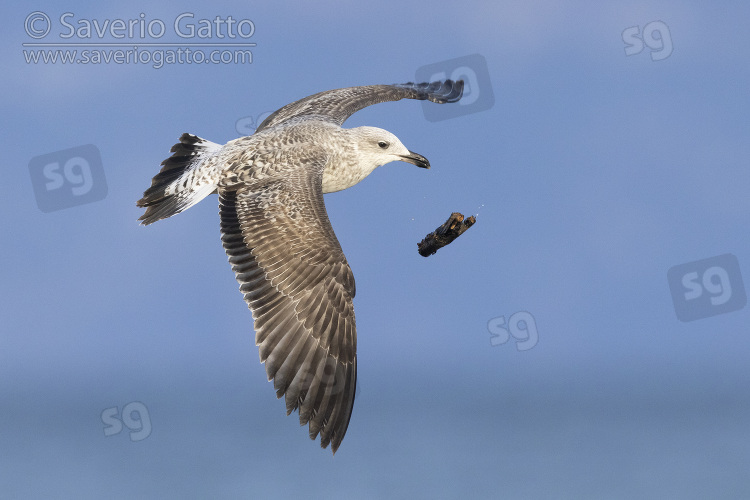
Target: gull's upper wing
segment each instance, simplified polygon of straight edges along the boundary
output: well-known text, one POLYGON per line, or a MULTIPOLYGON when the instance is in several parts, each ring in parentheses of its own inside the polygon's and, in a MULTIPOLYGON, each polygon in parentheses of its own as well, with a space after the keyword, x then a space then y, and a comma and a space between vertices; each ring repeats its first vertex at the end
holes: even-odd
POLYGON ((301 426, 309 423, 309 436, 314 440, 320 432, 322 448, 330 443, 334 454, 346 433, 353 406, 356 383, 356 330, 352 299, 355 293, 354 278, 326 213, 322 191, 322 173, 327 158, 323 153, 297 150, 274 159, 275 167, 288 173, 268 181, 256 181, 251 185, 240 185, 237 190, 219 190, 222 240, 231 265, 253 315, 261 362, 265 362, 268 379, 273 379, 278 398, 285 394, 287 415, 298 408, 301 426))
POLYGON ((304 116, 315 116, 322 120, 326 120, 341 126, 350 115, 372 104, 403 99, 429 100, 438 103, 452 103, 457 101, 461 98, 463 91, 463 81, 446 80, 429 83, 412 83, 388 85, 359 86, 326 91, 312 95, 287 105, 279 109, 265 119, 256 130, 256 134, 266 128, 275 126, 289 119, 304 116))

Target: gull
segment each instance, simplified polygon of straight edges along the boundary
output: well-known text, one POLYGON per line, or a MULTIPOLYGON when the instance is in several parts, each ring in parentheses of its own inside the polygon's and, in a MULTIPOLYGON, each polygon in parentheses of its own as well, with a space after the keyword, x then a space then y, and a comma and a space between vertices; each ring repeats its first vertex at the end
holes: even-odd
POLYGON ((139 220, 144 226, 184 211, 212 193, 219 193, 221 241, 253 318, 259 355, 279 399, 284 395, 287 415, 298 409, 300 426, 309 425, 309 436, 314 441, 319 434, 321 447, 337 451, 348 428, 355 396, 357 367, 355 317, 352 299, 355 295, 355 280, 326 212, 323 195, 348 188, 360 182, 377 167, 398 160, 429 169, 427 158, 407 149, 395 135, 383 129, 365 126, 348 129, 341 126, 353 113, 375 103, 405 99, 428 100, 438 104, 458 102, 463 92, 463 81, 446 81, 350 87, 317 93, 280 108, 265 119, 251 136, 238 138, 222 146, 185 132, 136 206, 147 208, 139 220))

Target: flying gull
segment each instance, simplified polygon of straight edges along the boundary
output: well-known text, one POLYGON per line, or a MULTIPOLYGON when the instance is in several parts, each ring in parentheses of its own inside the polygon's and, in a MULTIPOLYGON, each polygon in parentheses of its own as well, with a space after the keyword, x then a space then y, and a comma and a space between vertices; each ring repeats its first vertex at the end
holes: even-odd
POLYGON ((362 86, 321 92, 284 106, 266 118, 252 135, 234 140, 222 146, 185 132, 137 205, 147 209, 139 219, 144 226, 182 212, 210 194, 219 194, 222 242, 253 317, 261 363, 265 363, 268 379, 273 381, 278 398, 285 397, 287 415, 298 409, 301 426, 309 423, 309 435, 314 441, 320 433, 321 446, 336 452, 346 433, 354 403, 356 383, 356 328, 352 300, 355 294, 354 277, 327 216, 323 194, 347 189, 364 179, 377 167, 398 160, 429 169, 428 159, 407 149, 396 136, 385 130, 373 127, 341 128, 346 119, 357 111, 376 103, 405 99, 428 100, 437 103, 456 103, 462 96, 464 82, 447 80, 429 83, 362 86))

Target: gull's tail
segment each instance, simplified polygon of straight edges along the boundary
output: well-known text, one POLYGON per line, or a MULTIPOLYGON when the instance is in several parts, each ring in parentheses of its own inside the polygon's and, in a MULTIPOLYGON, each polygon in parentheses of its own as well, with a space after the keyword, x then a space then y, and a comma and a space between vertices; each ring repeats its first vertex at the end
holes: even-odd
POLYGON ((139 219, 144 226, 181 212, 195 204, 216 190, 221 172, 215 157, 223 146, 184 132, 177 144, 171 148, 172 156, 162 162, 162 170, 153 178, 151 187, 145 191, 143 197, 137 202, 137 206, 146 208, 145 212, 139 219))

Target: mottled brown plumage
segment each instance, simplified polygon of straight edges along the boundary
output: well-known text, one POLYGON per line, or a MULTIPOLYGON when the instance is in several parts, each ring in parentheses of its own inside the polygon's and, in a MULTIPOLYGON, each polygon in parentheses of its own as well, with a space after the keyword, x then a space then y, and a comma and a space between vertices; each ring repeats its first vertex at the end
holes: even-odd
POLYGON ((279 397, 285 396, 287 414, 299 409, 300 425, 308 424, 311 439, 320 435, 322 448, 330 444, 334 454, 346 434, 352 411, 356 386, 356 327, 352 300, 355 294, 355 280, 328 218, 322 194, 345 189, 361 181, 378 166, 393 161, 406 161, 427 169, 430 163, 422 156, 407 150, 393 134, 370 126, 344 130, 339 126, 354 112, 374 103, 403 99, 428 99, 436 103, 455 102, 462 96, 463 81, 357 87, 322 92, 290 104, 270 115, 251 136, 238 139, 221 146, 185 133, 137 206, 147 208, 140 220, 146 225, 183 211, 213 192, 219 193, 222 242, 245 299, 252 312, 260 357, 279 397))

